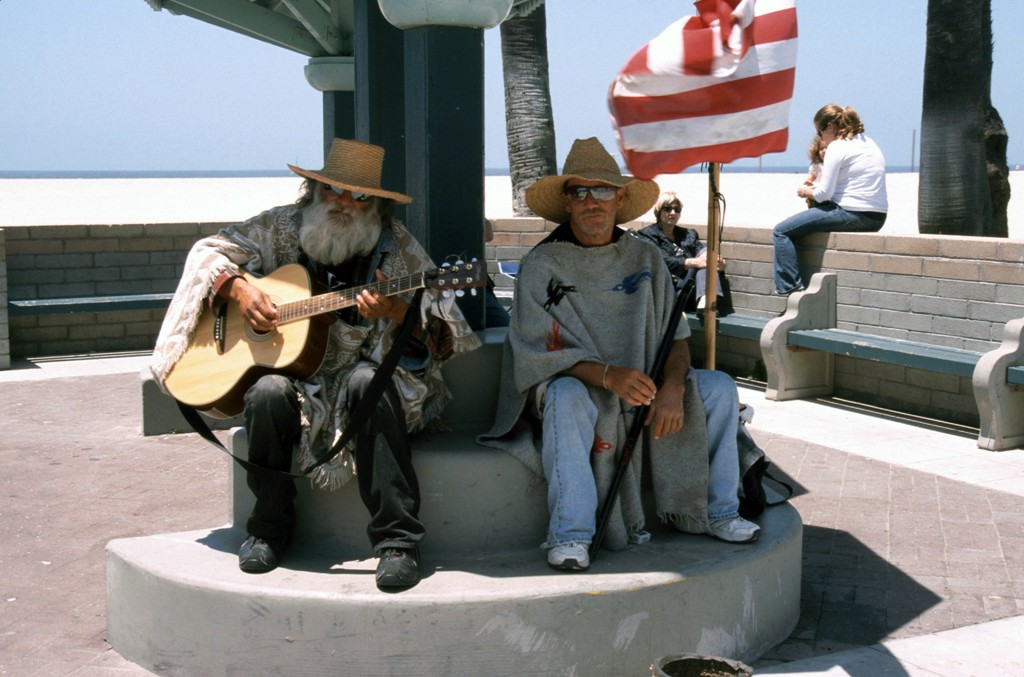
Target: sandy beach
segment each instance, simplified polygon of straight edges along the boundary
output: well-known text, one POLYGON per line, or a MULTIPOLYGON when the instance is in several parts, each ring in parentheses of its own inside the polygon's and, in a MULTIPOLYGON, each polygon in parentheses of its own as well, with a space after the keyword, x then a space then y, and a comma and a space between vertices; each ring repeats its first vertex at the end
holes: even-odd
MULTIPOLYGON (((294 201, 301 181, 298 177, 240 178, 37 179, 0 179, 0 227, 28 225, 89 225, 241 221, 271 207, 294 201)), ((726 198, 725 226, 771 227, 787 216, 804 208, 804 202, 794 193, 803 179, 803 173, 725 173, 721 175, 720 190, 726 198)), ((886 177, 890 208, 883 233, 917 234, 917 173, 893 173, 886 177)), ((663 190, 675 190, 684 201, 683 223, 706 223, 707 217, 708 175, 695 173, 658 177, 663 190)), ((510 180, 508 176, 486 176, 485 181, 485 214, 489 219, 512 216, 510 180)), ((1024 240, 1024 170, 1010 173, 1012 196, 1009 206, 1010 239, 1024 240)))

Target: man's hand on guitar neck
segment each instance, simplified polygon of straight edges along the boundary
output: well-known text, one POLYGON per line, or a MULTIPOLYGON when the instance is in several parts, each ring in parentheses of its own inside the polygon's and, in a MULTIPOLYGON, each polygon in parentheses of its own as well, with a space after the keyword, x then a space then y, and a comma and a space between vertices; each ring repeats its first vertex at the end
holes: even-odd
MULTIPOLYGON (((363 289, 355 298, 357 310, 364 317, 372 320, 387 316, 395 325, 401 325, 409 305, 396 296, 387 296, 379 294, 376 290, 363 289)), ((382 282, 389 278, 380 271, 375 271, 377 279, 382 282)))
POLYGON ((260 332, 267 332, 273 330, 277 325, 278 314, 276 308, 269 295, 250 283, 243 277, 239 276, 231 279, 222 286, 218 294, 237 303, 243 316, 253 329, 260 332))
MULTIPOLYGON (((228 279, 218 290, 218 295, 236 303, 243 317, 255 331, 267 332, 277 328, 278 312, 270 296, 258 287, 252 284, 242 275, 228 279)), ((363 289, 354 298, 357 311, 364 317, 371 320, 382 318, 388 318, 397 325, 401 325, 408 307, 407 303, 396 296, 381 295, 377 290, 363 289)), ((388 279, 379 269, 376 273, 377 280, 382 282, 388 279)))

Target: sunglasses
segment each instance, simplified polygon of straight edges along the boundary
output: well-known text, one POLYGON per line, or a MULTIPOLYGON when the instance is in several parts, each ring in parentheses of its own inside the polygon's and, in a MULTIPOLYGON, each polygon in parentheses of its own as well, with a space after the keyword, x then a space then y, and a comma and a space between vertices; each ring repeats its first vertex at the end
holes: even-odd
POLYGON ((352 191, 329 184, 325 183, 320 184, 340 198, 345 192, 349 192, 351 197, 355 201, 364 202, 369 200, 372 196, 367 193, 352 191))
POLYGON ((665 205, 661 207, 661 211, 666 212, 677 212, 681 213, 681 206, 671 205, 665 205))
POLYGON ((572 199, 582 202, 586 200, 588 192, 594 199, 600 201, 607 201, 612 200, 616 196, 618 189, 613 187, 605 186, 566 186, 563 192, 572 199))

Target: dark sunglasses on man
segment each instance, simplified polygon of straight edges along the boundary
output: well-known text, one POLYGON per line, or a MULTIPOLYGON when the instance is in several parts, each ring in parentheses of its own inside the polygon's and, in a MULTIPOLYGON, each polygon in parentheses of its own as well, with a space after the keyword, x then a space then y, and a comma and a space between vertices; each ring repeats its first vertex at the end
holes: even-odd
POLYGON ((341 198, 345 192, 349 192, 352 200, 363 202, 370 199, 371 195, 367 193, 351 191, 331 184, 322 183, 323 186, 337 196, 341 198))
POLYGON ((618 189, 610 186, 565 186, 564 193, 572 199, 582 202, 586 200, 588 192, 594 199, 601 201, 607 201, 611 200, 616 196, 618 189))

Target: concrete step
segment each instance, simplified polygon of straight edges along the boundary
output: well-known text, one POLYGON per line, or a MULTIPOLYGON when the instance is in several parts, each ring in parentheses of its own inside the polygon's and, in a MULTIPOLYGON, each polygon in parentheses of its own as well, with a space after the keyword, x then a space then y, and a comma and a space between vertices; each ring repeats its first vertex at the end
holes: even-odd
POLYGON ((656 657, 679 653, 715 655, 751 662, 790 634, 799 616, 802 526, 796 510, 788 505, 770 509, 762 518, 763 536, 756 544, 734 545, 654 527, 652 541, 621 552, 602 552, 585 574, 567 574, 549 569, 540 548, 477 549, 424 555, 420 585, 396 595, 377 591, 373 575, 375 564, 362 544, 297 543, 281 567, 265 575, 246 575, 237 568, 237 548, 245 533, 233 527, 110 541, 107 548, 108 640, 122 656, 162 675, 222 674, 443 675, 645 675, 656 657))
MULTIPOLYGON (((412 438, 413 457, 421 492, 421 518, 428 531, 421 548, 423 552, 469 552, 480 549, 491 550, 537 547, 545 538, 547 521, 546 484, 506 453, 477 445, 474 437, 488 429, 494 420, 500 376, 501 352, 507 331, 506 327, 479 331, 482 347, 446 362, 443 374, 453 397, 441 417, 452 432, 423 432, 412 438)), ((369 516, 359 497, 355 481, 334 492, 311 489, 309 481, 299 480, 296 484, 299 494, 296 499, 297 523, 295 538, 311 542, 329 542, 361 546, 360 556, 368 556, 369 546, 365 531, 369 516)), ((230 517, 232 524, 244 527, 255 500, 246 483, 244 471, 234 463, 230 471, 232 491, 230 517)), ((245 430, 239 427, 230 432, 230 448, 234 455, 247 459, 247 439, 245 430)))
MULTIPOLYGON (((489 551, 537 547, 545 540, 547 525, 546 483, 507 453, 475 444, 475 434, 462 432, 419 434, 413 441, 413 460, 420 485, 421 503, 420 517, 427 530, 421 546, 422 553, 489 551)), ((360 498, 354 479, 337 491, 314 490, 308 480, 297 480, 296 520, 296 541, 353 546, 358 556, 369 556, 370 547, 366 532, 369 515, 360 498)), ((246 472, 233 462, 229 474, 232 488, 230 517, 232 524, 243 529, 256 500, 246 484, 246 472)), ((232 454, 246 458, 246 431, 240 428, 230 432, 232 454)))
MULTIPOLYGON (((258 577, 240 572, 236 559, 253 499, 240 469, 232 463, 230 524, 218 529, 110 541, 107 550, 108 641, 122 656, 162 675, 234 674, 429 675, 644 675, 659 655, 695 653, 752 661, 789 635, 799 616, 802 525, 798 513, 789 505, 772 508, 762 519, 762 540, 750 545, 730 545, 702 536, 681 535, 649 520, 653 541, 621 552, 602 552, 585 574, 567 574, 550 570, 540 547, 547 528, 546 484, 505 453, 478 446, 474 437, 493 422, 504 330, 481 331, 484 347, 445 364, 445 377, 455 397, 444 414, 454 432, 416 435, 412 446, 422 494, 421 517, 428 531, 421 546, 423 582, 399 595, 378 592, 373 575, 376 566, 365 532, 368 517, 354 482, 333 493, 311 489, 307 481, 297 481, 298 531, 281 567, 258 577)), ((235 429, 229 439, 234 454, 246 457, 245 430, 235 429)))

